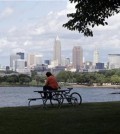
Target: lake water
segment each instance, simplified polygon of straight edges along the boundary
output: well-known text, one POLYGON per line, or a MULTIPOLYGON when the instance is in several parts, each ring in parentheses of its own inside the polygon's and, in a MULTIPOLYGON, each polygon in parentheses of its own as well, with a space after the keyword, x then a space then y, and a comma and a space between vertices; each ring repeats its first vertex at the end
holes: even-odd
MULTIPOLYGON (((36 90, 42 90, 42 88, 38 87, 0 87, 0 107, 9 107, 24 106, 28 106, 28 98, 40 97, 39 94, 34 92, 36 90)), ((83 103, 88 102, 103 102, 116 101, 120 101, 120 89, 103 88, 74 88, 73 92, 74 91, 76 91, 81 94, 83 103)), ((41 104, 42 103, 39 99, 39 101, 33 102, 34 103, 33 105, 37 104, 41 104)))

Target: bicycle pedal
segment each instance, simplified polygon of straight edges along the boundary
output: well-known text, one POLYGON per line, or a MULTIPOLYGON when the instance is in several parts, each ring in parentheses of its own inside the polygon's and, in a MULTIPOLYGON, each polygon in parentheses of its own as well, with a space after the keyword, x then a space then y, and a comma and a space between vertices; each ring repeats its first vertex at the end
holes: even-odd
POLYGON ((66 100, 70 103, 71 102, 71 98, 69 98, 66 100))

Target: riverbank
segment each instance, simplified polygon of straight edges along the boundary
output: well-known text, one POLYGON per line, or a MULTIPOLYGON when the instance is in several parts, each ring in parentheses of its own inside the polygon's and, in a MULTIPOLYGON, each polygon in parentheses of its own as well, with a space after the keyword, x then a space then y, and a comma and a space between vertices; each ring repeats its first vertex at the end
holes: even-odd
MULTIPOLYGON (((105 85, 99 86, 95 85, 93 86, 89 86, 77 84, 66 84, 68 85, 64 85, 60 86, 63 87, 70 88, 68 87, 73 88, 109 88, 116 89, 120 89, 120 85, 105 85)), ((27 85, 13 84, 0 84, 0 87, 43 87, 43 85, 30 85, 32 84, 27 85)))
POLYGON ((0 108, 0 133, 3 134, 35 134, 39 133, 44 134, 75 134, 73 133, 80 134, 119 134, 120 132, 120 121, 119 123, 120 117, 120 102, 110 102, 108 103, 85 103, 77 107, 73 107, 69 105, 65 105, 60 109, 48 107, 49 108, 45 109, 41 107, 34 107, 30 108, 26 107, 4 108, 0 108))
POLYGON ((109 88, 116 89, 120 89, 120 85, 108 85, 96 86, 98 85, 93 86, 89 86, 77 84, 70 84, 65 87, 67 87, 80 88, 109 88))

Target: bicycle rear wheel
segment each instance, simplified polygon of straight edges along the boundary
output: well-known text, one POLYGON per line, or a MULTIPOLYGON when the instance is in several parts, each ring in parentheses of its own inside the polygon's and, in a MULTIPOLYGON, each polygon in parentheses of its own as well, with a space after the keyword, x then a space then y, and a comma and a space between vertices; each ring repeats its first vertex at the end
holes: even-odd
POLYGON ((71 99, 71 103, 74 105, 80 105, 82 102, 82 98, 80 94, 76 92, 72 92, 74 93, 71 93, 70 97, 71 99))
POLYGON ((62 105, 63 101, 63 96, 61 94, 57 93, 53 94, 51 99, 50 100, 51 105, 56 107, 60 107, 62 105))

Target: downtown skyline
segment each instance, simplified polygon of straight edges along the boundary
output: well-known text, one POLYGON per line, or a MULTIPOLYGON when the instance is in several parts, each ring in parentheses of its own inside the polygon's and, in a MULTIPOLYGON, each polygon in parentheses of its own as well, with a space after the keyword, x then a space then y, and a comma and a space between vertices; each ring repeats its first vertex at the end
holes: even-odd
POLYGON ((42 60, 41 64, 45 64, 45 60, 49 60, 51 62, 55 62, 56 67, 58 65, 62 65, 61 62, 62 64, 63 60, 68 59, 66 58, 70 59, 70 63, 74 64, 73 61, 74 63, 73 59, 76 61, 77 60, 81 62, 80 64, 82 68, 83 65, 81 64, 88 62, 92 62, 93 66, 95 66, 97 62, 98 63, 108 63, 109 61, 109 55, 120 55, 120 54, 108 54, 108 60, 106 62, 100 61, 100 56, 101 56, 98 49, 96 47, 93 52, 92 54, 91 52, 92 60, 88 60, 84 58, 84 53, 86 52, 84 52, 82 47, 79 45, 77 45, 73 46, 72 50, 71 51, 71 55, 73 56, 69 57, 68 56, 64 57, 63 55, 63 52, 61 50, 61 42, 58 36, 55 39, 53 50, 52 49, 51 56, 47 58, 46 59, 46 55, 42 55, 39 53, 30 53, 18 52, 13 54, 13 53, 9 56, 13 56, 17 57, 14 55, 20 55, 20 57, 22 53, 23 56, 21 56, 25 58, 22 58, 18 57, 18 59, 23 59, 23 60, 28 62, 29 57, 28 59, 28 57, 31 55, 34 56, 32 55, 40 56, 41 58, 41 62, 42 60), (82 50, 77 52, 79 53, 76 55, 75 53, 75 57, 77 58, 72 58, 74 57, 74 49, 76 54, 77 49, 78 50, 80 49, 82 50), (57 59, 58 61, 60 57, 60 61, 58 63, 57 59), (55 54, 59 54, 57 55, 55 57, 55 54), (59 52, 60 50, 60 54, 59 52))
MULTIPOLYGON (((21 51, 17 51, 13 53, 10 53, 9 58, 8 56, 8 61, 9 61, 7 65, 4 65, 0 64, 2 66, 9 66, 10 64, 10 56, 18 53, 24 53, 24 59, 26 62, 29 54, 41 55, 42 57, 42 61, 43 61, 42 63, 44 64, 44 61, 47 60, 53 61, 54 59, 54 47, 56 38, 58 38, 60 37, 56 36, 53 43, 52 47, 51 49, 53 50, 49 51, 47 49, 47 54, 46 52, 44 53, 39 53, 39 51, 34 52, 36 51, 25 53, 27 52, 21 51)), ((83 63, 88 62, 88 61, 93 62, 94 65, 94 59, 95 61, 94 57, 96 56, 94 56, 97 50, 98 56, 97 58, 99 63, 103 63, 107 64, 108 62, 108 56, 109 54, 113 54, 113 53, 108 53, 107 56, 106 61, 101 60, 102 55, 101 55, 100 51, 97 47, 93 47, 93 49, 90 54, 91 58, 86 59, 84 55, 85 53, 84 49, 83 52, 83 63)), ((75 46, 75 43, 72 48, 67 52, 62 49, 62 43, 61 46, 61 60, 67 58, 69 58, 71 63, 72 63, 72 58, 73 54, 72 50, 73 52, 74 47, 81 47, 83 49, 81 44, 80 46, 80 42, 78 45, 78 42, 75 46)), ((59 38, 60 44, 61 42, 61 41, 59 38)), ((114 54, 118 54, 119 53, 115 53, 114 54)))
POLYGON ((54 40, 58 34, 61 42, 61 56, 71 59, 72 55, 72 48, 75 46, 81 46, 83 49, 83 54, 85 61, 93 61, 93 53, 96 46, 98 50, 100 55, 100 62, 108 62, 108 54, 120 54, 120 30, 119 32, 120 26, 120 14, 115 15, 108 19, 108 26, 102 27, 104 26, 98 26, 93 29, 94 35, 93 37, 85 37, 77 31, 73 32, 66 29, 61 26, 68 21, 66 16, 68 12, 74 11, 74 5, 69 3, 68 0, 51 0, 43 1, 39 0, 35 1, 23 1, 25 0, 20 1, 14 0, 15 1, 9 0, 11 1, 0 1, 0 22, 1 20, 0 29, 0 65, 9 65, 9 58, 11 53, 21 52, 28 53, 38 53, 44 56, 44 59, 53 59, 53 50, 54 40))

